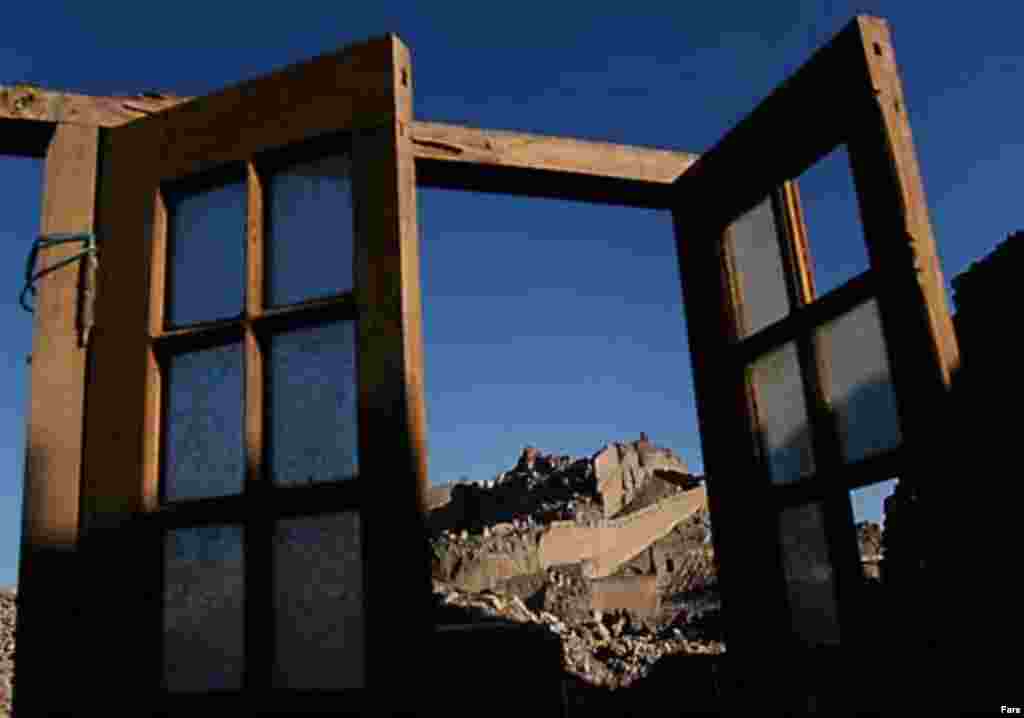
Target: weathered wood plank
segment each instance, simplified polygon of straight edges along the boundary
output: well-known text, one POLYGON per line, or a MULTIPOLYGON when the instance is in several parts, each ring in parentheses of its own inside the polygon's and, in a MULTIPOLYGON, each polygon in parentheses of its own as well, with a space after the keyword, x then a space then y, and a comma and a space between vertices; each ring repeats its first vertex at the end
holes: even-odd
POLYGON ((0 85, 0 122, 7 120, 26 120, 40 122, 82 125, 93 127, 113 127, 152 114, 190 99, 163 93, 145 93, 123 96, 94 96, 48 89, 29 84, 0 85))
POLYGON ((378 38, 303 62, 215 93, 180 104, 153 117, 164 131, 152 135, 152 141, 162 144, 161 181, 179 178, 227 162, 329 133, 384 126, 394 120, 395 110, 390 90, 392 36, 378 38))
MULTIPOLYGON (((868 115, 873 122, 863 122, 856 143, 859 148, 872 141, 876 152, 885 155, 888 165, 882 165, 882 160, 869 169, 884 176, 886 185, 899 200, 888 219, 893 229, 899 228, 900 240, 894 241, 880 232, 868 238, 869 248, 874 254, 886 253, 886 249, 905 243, 909 251, 903 254, 908 258, 924 301, 921 307, 926 313, 929 341, 934 346, 943 385, 948 389, 960 363, 959 351, 946 298, 945 284, 932 231, 922 179, 916 155, 903 92, 888 25, 882 18, 858 17, 856 21, 861 34, 866 76, 860 80, 873 94, 868 115)), ((881 192, 871 184, 880 178, 861 175, 857 191, 862 194, 881 192)), ((868 212, 862 211, 883 222, 883 215, 876 209, 868 212)), ((868 168, 868 163, 855 167, 855 175, 868 168)), ((890 264, 900 266, 890 259, 890 264)))
MULTIPOLYGON (((75 569, 75 551, 78 538, 79 496, 84 421, 86 350, 80 346, 76 322, 80 266, 76 263, 44 276, 37 282, 28 415, 18 601, 18 680, 14 696, 16 713, 24 715, 58 714, 64 706, 60 701, 75 694, 76 690, 53 691, 51 675, 71 681, 77 673, 75 647, 82 644, 69 635, 75 628, 76 606, 72 599, 79 591, 75 569), (67 644, 59 650, 52 650, 55 635, 67 644)), ((64 125, 56 128, 46 159, 41 229, 43 234, 93 231, 98 145, 98 129, 64 125)), ((81 244, 69 243, 40 250, 37 269, 51 265, 82 250, 81 244)))
POLYGON ((665 209, 671 206, 671 183, 695 161, 697 156, 689 153, 549 136, 472 128, 426 122, 413 122, 412 141, 416 157, 417 182, 419 186, 487 192, 639 207, 665 209))
MULTIPOLYGON (((659 191, 657 186, 670 184, 696 160, 697 155, 685 152, 569 138, 410 120, 410 147, 416 161, 419 185, 661 208, 670 207, 667 194, 659 191)), ((196 111, 192 106, 197 99, 162 93, 148 93, 130 96, 91 96, 21 84, 0 87, 0 124, 4 130, 0 153, 41 157, 45 133, 37 131, 36 124, 60 123, 113 127, 181 105, 185 116, 196 111)), ((235 118, 223 120, 226 126, 254 109, 245 103, 245 97, 254 93, 258 79, 203 99, 200 105, 216 104, 219 112, 235 118)), ((297 91, 281 94, 278 114, 286 117, 302 110, 297 91)), ((217 132, 197 125, 189 130, 209 137, 217 132)), ((319 83, 310 83, 307 90, 314 92, 319 83)), ((324 58, 311 61, 313 67, 324 58)))
POLYGON ((426 159, 457 163, 534 169, 635 180, 653 183, 671 183, 696 160, 697 155, 685 152, 517 132, 483 129, 423 121, 413 122, 411 140, 417 160, 426 159))

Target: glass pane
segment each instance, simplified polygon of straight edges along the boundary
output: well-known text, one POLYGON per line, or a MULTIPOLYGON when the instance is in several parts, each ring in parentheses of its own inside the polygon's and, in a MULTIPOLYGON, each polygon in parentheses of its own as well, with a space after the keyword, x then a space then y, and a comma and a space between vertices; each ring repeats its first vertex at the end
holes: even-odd
POLYGON ((173 326, 240 316, 244 309, 246 227, 247 223, 247 196, 244 175, 240 174, 237 180, 208 189, 194 192, 170 191, 167 195, 168 223, 168 299, 166 321, 173 326))
POLYGON ((312 690, 338 690, 363 687, 365 645, 360 517, 356 512, 292 519, 277 522, 275 533, 275 598, 277 651, 275 671, 276 687, 312 690))
POLYGON ((778 231, 770 198, 766 198, 760 204, 734 221, 728 234, 727 247, 732 256, 738 277, 742 299, 743 329, 740 336, 747 336, 784 317, 789 312, 790 306, 777 233, 778 231))
POLYGON ((226 346, 176 355, 171 358, 167 369, 165 431, 163 474, 165 500, 193 499, 241 493, 244 477, 243 412, 243 355, 239 343, 226 346))
POLYGON ((869 261, 847 147, 842 144, 806 170, 797 180, 807 235, 816 293, 820 297, 868 269, 869 261))
POLYGON ((819 351, 826 367, 826 385, 837 416, 844 460, 851 463, 898 446, 901 440, 896 404, 876 302, 872 299, 818 330, 819 351))
POLYGON ((357 391, 355 361, 355 322, 338 322, 330 324, 290 331, 272 336, 270 341, 268 379, 268 464, 275 483, 293 485, 352 478, 357 474, 357 391))
POLYGON ((839 644, 839 625, 833 571, 828 555, 828 547, 824 525, 824 515, 820 504, 810 504, 783 510, 779 518, 784 570, 795 635, 809 645, 839 644))
POLYGON ((804 396, 796 345, 790 342, 778 350, 760 357, 749 368, 751 385, 757 406, 759 425, 773 483, 780 484, 792 482, 814 473, 814 466, 808 413, 804 396))
POLYGON ((354 249, 351 186, 351 164, 348 155, 334 155, 295 165, 271 175, 268 182, 267 245, 267 301, 270 306, 279 306, 313 299, 351 290, 353 286, 354 249))
POLYGON ((176 692, 240 689, 242 684, 244 613, 243 606, 244 582, 241 526, 208 526, 169 531, 165 540, 165 571, 163 624, 164 638, 163 672, 165 689, 176 692))

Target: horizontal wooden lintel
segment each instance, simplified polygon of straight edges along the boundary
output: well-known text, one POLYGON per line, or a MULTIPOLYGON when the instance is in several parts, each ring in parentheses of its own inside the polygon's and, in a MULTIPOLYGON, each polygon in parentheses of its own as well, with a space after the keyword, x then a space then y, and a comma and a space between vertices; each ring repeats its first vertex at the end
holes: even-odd
MULTIPOLYGON (((668 188, 698 157, 692 153, 544 135, 485 129, 416 120, 410 127, 409 136, 417 162, 418 185, 424 186, 572 199, 659 208, 668 207, 668 188)), ((193 98, 161 93, 103 97, 51 90, 28 84, 0 85, 0 133, 8 139, 0 145, 0 153, 41 157, 40 143, 47 137, 46 132, 26 132, 36 125, 74 124, 112 128, 189 101, 193 98)))
POLYGON ((48 89, 29 84, 0 85, 0 120, 25 120, 48 123, 75 124, 104 127, 113 127, 181 103, 189 99, 163 93, 143 93, 127 96, 94 96, 48 89))

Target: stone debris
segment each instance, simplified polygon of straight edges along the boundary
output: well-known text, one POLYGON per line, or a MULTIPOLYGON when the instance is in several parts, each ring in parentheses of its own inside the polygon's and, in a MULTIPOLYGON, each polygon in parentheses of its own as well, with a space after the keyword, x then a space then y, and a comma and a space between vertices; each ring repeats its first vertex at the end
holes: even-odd
POLYGON ((534 557, 541 537, 552 521, 574 520, 579 525, 594 525, 612 516, 625 516, 698 485, 700 478, 687 474, 685 464, 671 452, 655 446, 643 435, 639 442, 608 444, 591 458, 546 455, 534 447, 525 447, 513 469, 498 476, 490 489, 467 483, 453 487, 450 503, 435 513, 431 538, 438 623, 469 623, 500 620, 544 625, 562 641, 564 670, 584 683, 601 688, 623 688, 644 677, 663 656, 680 653, 717 654, 725 651, 719 619, 720 606, 707 511, 702 509, 614 572, 615 586, 627 586, 643 577, 653 578, 658 599, 645 608, 625 609, 594 611, 598 588, 584 561, 542 569, 534 557))
POLYGON ((16 603, 16 592, 12 589, 0 589, 0 718, 5 718, 10 715, 11 709, 12 686, 14 670, 15 645, 16 603))
POLYGON ((661 626, 637 620, 626 611, 602 612, 594 611, 573 621, 546 609, 531 610, 520 597, 491 590, 476 592, 463 591, 450 584, 435 580, 433 585, 438 624, 498 621, 539 624, 561 638, 564 670, 568 673, 593 686, 614 689, 623 688, 648 675, 652 667, 664 656, 676 654, 720 654, 725 652, 716 611, 696 618, 685 610, 677 611, 670 621, 661 626))

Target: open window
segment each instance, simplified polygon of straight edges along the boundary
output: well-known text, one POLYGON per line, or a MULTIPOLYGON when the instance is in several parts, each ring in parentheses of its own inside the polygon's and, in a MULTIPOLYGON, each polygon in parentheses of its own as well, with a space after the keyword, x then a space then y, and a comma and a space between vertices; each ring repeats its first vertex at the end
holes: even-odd
POLYGON ((419 317, 413 161, 408 140, 411 88, 408 52, 390 35, 173 108, 166 113, 106 131, 102 145, 99 220, 103 251, 93 350, 82 510, 83 548, 103 586, 94 608, 133 623, 112 655, 132 664, 131 688, 186 710, 190 697, 301 696, 291 701, 335 699, 350 707, 368 685, 388 681, 390 644, 409 641, 408 616, 419 626, 429 590, 429 566, 416 520, 425 474, 422 402, 419 392, 419 317))
MULTIPOLYGON (((858 18, 677 180, 674 212, 702 429, 730 632, 730 647, 756 652, 757 642, 774 647, 855 649, 870 640, 863 628, 863 576, 854 534, 849 491, 898 477, 916 481, 915 462, 935 439, 957 355, 887 26, 874 18, 858 18), (839 145, 848 150, 870 268, 820 296, 815 293, 809 253, 828 246, 830 236, 807 236, 799 203, 797 177, 839 145)), ((794 667, 782 672, 800 696, 827 689, 811 687, 794 667)))

